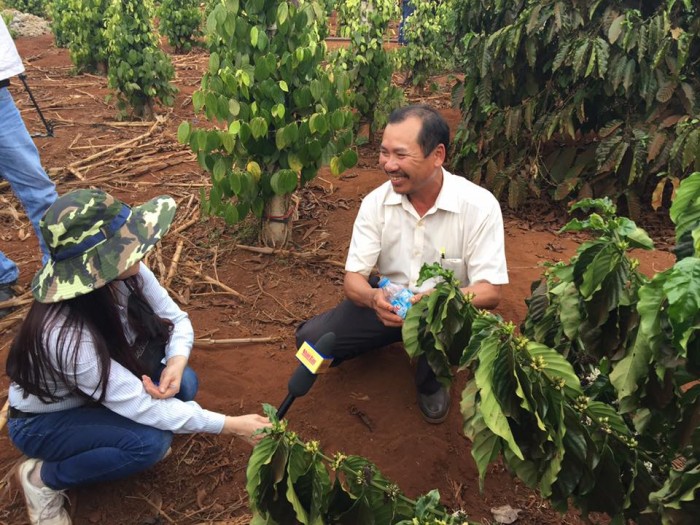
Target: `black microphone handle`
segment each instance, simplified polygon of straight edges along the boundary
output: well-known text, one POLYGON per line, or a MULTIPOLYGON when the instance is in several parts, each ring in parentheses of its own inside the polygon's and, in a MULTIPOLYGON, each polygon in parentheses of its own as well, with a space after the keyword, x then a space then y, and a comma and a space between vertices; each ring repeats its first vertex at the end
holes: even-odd
POLYGON ((297 398, 291 394, 287 394, 286 398, 284 399, 277 412, 277 418, 282 419, 290 407, 292 402, 297 398))

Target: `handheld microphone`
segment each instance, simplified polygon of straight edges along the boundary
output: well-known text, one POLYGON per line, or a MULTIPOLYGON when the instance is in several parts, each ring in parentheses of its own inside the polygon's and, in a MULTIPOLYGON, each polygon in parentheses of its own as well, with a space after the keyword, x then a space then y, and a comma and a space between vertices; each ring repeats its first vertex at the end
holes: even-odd
POLYGON ((278 409, 277 414, 278 419, 282 419, 295 399, 308 393, 315 381, 318 373, 321 373, 327 369, 332 361, 331 355, 335 342, 335 333, 329 332, 319 338, 314 347, 305 342, 300 348, 295 356, 302 362, 292 375, 288 383, 288 394, 278 409))

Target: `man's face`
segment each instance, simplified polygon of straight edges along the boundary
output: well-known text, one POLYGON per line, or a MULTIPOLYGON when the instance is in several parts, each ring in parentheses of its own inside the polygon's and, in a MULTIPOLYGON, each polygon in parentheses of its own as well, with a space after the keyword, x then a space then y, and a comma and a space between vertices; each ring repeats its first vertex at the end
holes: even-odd
POLYGON ((387 125, 384 132, 380 149, 379 162, 380 166, 389 177, 393 188, 396 193, 410 195, 416 194, 429 185, 442 182, 439 173, 445 157, 444 145, 439 145, 425 157, 417 140, 422 123, 418 117, 410 117, 401 122, 387 125))

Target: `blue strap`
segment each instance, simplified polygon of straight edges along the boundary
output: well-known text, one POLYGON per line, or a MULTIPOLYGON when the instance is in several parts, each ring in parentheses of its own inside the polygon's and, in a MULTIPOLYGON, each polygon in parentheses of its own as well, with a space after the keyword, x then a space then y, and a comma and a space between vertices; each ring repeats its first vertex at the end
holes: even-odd
POLYGON ((132 209, 128 206, 124 204, 118 215, 114 217, 110 223, 102 227, 98 233, 84 239, 79 243, 63 250, 58 253, 52 254, 52 259, 57 262, 72 258, 83 254, 93 247, 110 237, 123 226, 130 215, 132 209))

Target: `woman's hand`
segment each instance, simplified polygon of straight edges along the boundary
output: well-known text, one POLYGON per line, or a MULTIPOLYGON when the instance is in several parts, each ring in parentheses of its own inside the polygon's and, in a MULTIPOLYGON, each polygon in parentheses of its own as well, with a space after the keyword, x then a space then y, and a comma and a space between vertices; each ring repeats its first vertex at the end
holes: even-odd
POLYGON ((172 397, 179 393, 182 377, 188 361, 187 357, 183 356, 175 356, 168 359, 165 367, 161 373, 159 384, 157 385, 146 375, 142 376, 142 380, 146 391, 152 397, 156 399, 163 399, 172 397))
POLYGON ((255 445, 262 439, 263 435, 259 434, 255 436, 252 435, 258 429, 271 427, 272 425, 268 418, 257 414, 249 414, 240 416, 226 416, 223 429, 221 434, 232 434, 240 437, 251 445, 255 445))

